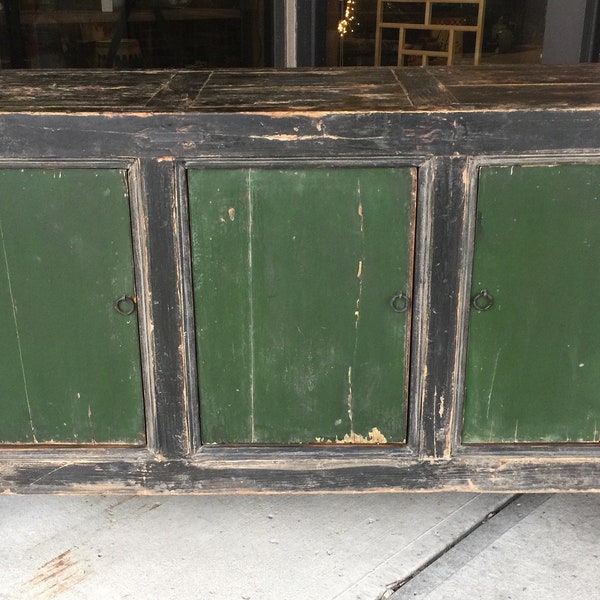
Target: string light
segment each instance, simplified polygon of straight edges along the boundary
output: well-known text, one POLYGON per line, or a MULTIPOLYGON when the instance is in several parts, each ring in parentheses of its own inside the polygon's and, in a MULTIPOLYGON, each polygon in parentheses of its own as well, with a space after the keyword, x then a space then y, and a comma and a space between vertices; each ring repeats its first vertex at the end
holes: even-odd
POLYGON ((340 37, 344 37, 348 33, 352 33, 352 23, 355 18, 355 8, 356 0, 346 0, 346 4, 343 19, 340 20, 338 24, 338 30, 340 37))

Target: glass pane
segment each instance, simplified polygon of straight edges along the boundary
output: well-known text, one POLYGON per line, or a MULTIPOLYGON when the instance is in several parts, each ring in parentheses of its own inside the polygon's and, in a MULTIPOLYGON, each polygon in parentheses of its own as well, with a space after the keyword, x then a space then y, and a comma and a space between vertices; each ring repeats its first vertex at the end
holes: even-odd
POLYGON ((480 2, 476 0, 466 2, 411 0, 329 0, 328 28, 337 34, 337 44, 329 39, 326 63, 330 66, 339 65, 347 66, 390 65, 517 63, 541 63, 547 0, 486 0, 480 15, 480 2), (450 33, 453 28, 453 52, 445 55, 437 55, 430 52, 447 52, 450 33), (397 52, 399 43, 411 53, 397 52))
POLYGON ((581 25, 583 0, 572 5, 556 0, 319 0, 302 0, 297 3, 297 41, 288 33, 294 29, 286 25, 287 13, 285 0, 6 0, 0 3, 0 68, 164 68, 263 67, 284 64, 285 49, 297 42, 298 64, 302 66, 367 66, 372 65, 533 63, 548 62, 579 62, 580 51, 585 60, 598 60, 598 33, 593 33, 594 25, 586 22, 584 28, 595 40, 584 54, 585 36, 581 25), (403 37, 402 25, 422 28, 420 44, 425 51, 408 55, 398 51, 403 37), (452 51, 442 55, 430 55, 430 47, 448 45, 452 51))
POLYGON ((217 67, 255 67, 264 65, 265 49, 265 0, 15 0, 0 4, 0 58, 2 67, 55 69, 60 68, 93 68, 116 67, 124 68, 217 67))
POLYGON ((478 8, 477 4, 458 3, 437 3, 432 6, 431 22, 438 24, 477 25, 478 19, 478 8))
POLYGON ((419 2, 410 2, 398 4, 398 3, 387 2, 383 4, 383 21, 388 22, 423 23, 425 16, 425 3, 419 2))
POLYGON ((510 63, 541 63, 546 9, 547 0, 489 0, 487 4, 483 46, 483 62, 510 63))

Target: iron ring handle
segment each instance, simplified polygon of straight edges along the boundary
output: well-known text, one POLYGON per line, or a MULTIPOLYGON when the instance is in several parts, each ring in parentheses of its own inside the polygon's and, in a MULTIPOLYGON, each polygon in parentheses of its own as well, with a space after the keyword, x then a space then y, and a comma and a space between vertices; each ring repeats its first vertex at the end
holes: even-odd
POLYGON ((486 290, 484 289, 474 296, 471 303, 474 309, 480 312, 484 312, 492 308, 495 302, 494 297, 486 290))
POLYGON ((390 299, 390 306, 394 312, 399 313, 404 313, 408 311, 409 303, 409 299, 407 295, 403 292, 398 292, 390 299))
POLYGON ((135 312, 136 308, 136 301, 133 297, 126 295, 122 295, 114 301, 113 305, 116 312, 124 316, 130 316, 135 312), (129 305, 129 308, 123 308, 123 305, 129 305))

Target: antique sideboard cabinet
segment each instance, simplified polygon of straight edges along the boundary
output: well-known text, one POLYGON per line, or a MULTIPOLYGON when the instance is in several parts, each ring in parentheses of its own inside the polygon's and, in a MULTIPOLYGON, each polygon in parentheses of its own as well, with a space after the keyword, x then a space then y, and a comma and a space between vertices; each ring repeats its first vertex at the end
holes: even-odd
POLYGON ((0 490, 4 493, 64 492, 197 493, 281 491, 482 490, 487 491, 600 490, 600 66, 571 67, 470 67, 233 71, 5 71, 0 73, 0 490))

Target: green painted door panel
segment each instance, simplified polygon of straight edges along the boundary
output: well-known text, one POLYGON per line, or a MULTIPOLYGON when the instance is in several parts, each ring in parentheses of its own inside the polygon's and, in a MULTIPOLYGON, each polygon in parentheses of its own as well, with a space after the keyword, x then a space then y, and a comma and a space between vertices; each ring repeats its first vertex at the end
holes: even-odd
POLYGON ((113 306, 115 299, 125 294, 135 296, 129 205, 125 172, 117 170, 84 170, 0 169, 0 326, 3 333, 0 337, 0 392, 2 416, 0 420, 0 443, 108 443, 141 444, 145 438, 137 317, 118 315, 113 306))
POLYGON ((410 293, 415 171, 410 169, 343 168, 292 170, 260 169, 194 169, 188 173, 190 204, 202 433, 204 443, 315 443, 340 442, 403 443, 406 438, 406 362, 410 313, 395 313, 390 307, 390 299, 399 291, 410 293))
POLYGON ((600 316, 598 305, 600 294, 600 165, 563 165, 557 166, 486 167, 480 170, 472 296, 485 289, 494 297, 494 304, 488 311, 471 310, 466 380, 463 438, 465 443, 554 442, 597 442, 599 438, 600 410, 600 316))

